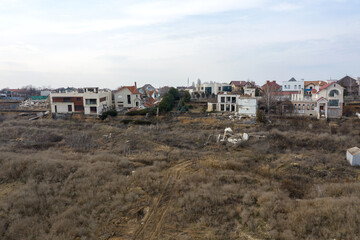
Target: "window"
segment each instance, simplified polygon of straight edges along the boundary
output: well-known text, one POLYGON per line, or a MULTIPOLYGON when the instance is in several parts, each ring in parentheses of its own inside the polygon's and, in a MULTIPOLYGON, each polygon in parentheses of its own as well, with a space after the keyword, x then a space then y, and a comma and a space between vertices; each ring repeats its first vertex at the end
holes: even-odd
POLYGON ((84 110, 83 106, 79 105, 75 105, 74 107, 76 112, 83 111, 84 111, 84 110))
POLYGON ((202 90, 205 88, 201 87, 201 91, 202 90))
POLYGON ((298 110, 301 110, 301 104, 298 104, 298 110))
POLYGON ((96 113, 97 111, 97 107, 90 107, 90 112, 92 113, 96 113))
POLYGON ((224 104, 221 104, 221 111, 224 111, 224 104))
POLYGON ((236 97, 232 97, 232 103, 236 103, 236 97))
POLYGON ((305 104, 303 104, 303 106, 302 110, 305 110, 305 104))
POLYGON ((227 102, 230 102, 230 97, 228 97, 226 98, 227 102))
POLYGON ((63 102, 71 102, 71 98, 69 97, 64 97, 63 100, 63 102))
POLYGON ((68 105, 68 112, 72 112, 72 105, 68 105))
POLYGON ((339 106, 339 100, 329 100, 329 106, 339 106))
POLYGON ((136 106, 139 106, 139 102, 136 102, 136 106))
POLYGON ((221 102, 224 103, 225 101, 225 97, 221 97, 221 102))
POLYGON ((294 89, 297 89, 297 85, 294 85, 294 89))
POLYGON ((315 105, 313 104, 312 103, 311 109, 314 110, 315 109, 315 105))
POLYGON ((332 97, 336 97, 334 96, 339 95, 339 91, 335 89, 334 89, 330 91, 329 96, 332 97))
POLYGON ((300 86, 299 84, 298 89, 301 89, 301 85, 300 86))
POLYGON ((221 87, 218 87, 218 91, 221 91, 221 87))
POLYGON ((297 108, 297 104, 294 104, 294 109, 296 112, 297 108))
POLYGON ((127 103, 130 104, 131 104, 131 96, 129 95, 127 95, 127 103))
POLYGON ((82 98, 81 97, 77 97, 76 100, 77 101, 82 101, 82 98))
POLYGON ((97 104, 97 99, 86 99, 86 105, 90 105, 97 104))
POLYGON ((307 104, 307 110, 310 110, 310 104, 307 104))

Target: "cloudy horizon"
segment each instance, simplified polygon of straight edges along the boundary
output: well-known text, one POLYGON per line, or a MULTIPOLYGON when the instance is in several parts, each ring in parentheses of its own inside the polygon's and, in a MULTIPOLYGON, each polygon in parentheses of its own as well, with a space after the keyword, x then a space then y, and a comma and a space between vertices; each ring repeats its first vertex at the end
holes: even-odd
POLYGON ((173 86, 187 85, 187 79, 194 83, 198 78, 204 81, 229 82, 235 80, 250 80, 260 84, 268 80, 284 81, 293 77, 297 79, 318 80, 339 79, 347 75, 354 77, 359 76, 360 28, 359 2, 354 0, 228 0, 138 1, 97 1, 84 1, 2 0, 0 6, 0 87, 18 88, 29 84, 37 87, 48 86, 55 88, 71 86, 75 87, 96 86, 114 89, 122 85, 130 85, 136 82, 140 85, 149 83, 156 87, 168 85, 173 86))

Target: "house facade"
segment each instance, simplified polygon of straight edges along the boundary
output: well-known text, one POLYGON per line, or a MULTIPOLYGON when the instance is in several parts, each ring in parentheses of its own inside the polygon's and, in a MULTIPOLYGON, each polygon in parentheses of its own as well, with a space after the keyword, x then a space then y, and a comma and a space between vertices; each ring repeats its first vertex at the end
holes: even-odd
POLYGON ((214 94, 216 95, 222 92, 231 92, 232 88, 230 84, 210 82, 211 83, 207 83, 197 84, 196 87, 196 92, 202 93, 209 94, 209 95, 214 94))
POLYGON ((299 81, 294 78, 291 78, 291 79, 287 81, 283 81, 282 87, 282 91, 299 91, 304 88, 304 82, 303 80, 299 81))
POLYGON ((302 90, 301 92, 296 94, 292 94, 291 99, 294 109, 294 114, 308 116, 313 116, 319 118, 341 118, 343 110, 344 94, 344 88, 335 82, 331 82, 321 86, 316 86, 310 91, 312 92, 302 90))
POLYGON ((228 93, 230 94, 219 94, 217 97, 217 101, 211 102, 208 103, 208 111, 216 111, 223 112, 238 113, 242 115, 253 116, 257 115, 256 114, 257 108, 257 99, 252 97, 245 97, 241 96, 238 94, 234 94, 228 93))
POLYGON ((103 111, 108 109, 112 106, 112 102, 111 91, 100 90, 96 86, 91 88, 84 88, 82 92, 76 91, 64 92, 50 93, 50 99, 51 109, 52 113, 83 113, 87 115, 100 115, 103 111))
POLYGON ((119 111, 123 109, 128 109, 138 107, 140 107, 141 101, 140 93, 137 88, 135 82, 135 86, 124 86, 117 90, 114 94, 114 101, 116 110, 119 111))

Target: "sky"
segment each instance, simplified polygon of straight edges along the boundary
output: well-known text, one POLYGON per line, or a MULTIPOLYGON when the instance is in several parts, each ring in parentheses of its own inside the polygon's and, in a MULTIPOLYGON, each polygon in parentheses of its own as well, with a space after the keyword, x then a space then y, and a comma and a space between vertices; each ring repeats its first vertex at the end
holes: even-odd
POLYGON ((347 75, 354 77, 360 76, 360 0, 178 0, 157 0, 153 1, 137 0, 83 0, 0 0, 0 89, 5 87, 16 88, 28 85, 57 88, 70 86, 77 87, 96 86, 113 89, 136 82, 138 86, 149 83, 156 87, 165 86, 186 86, 189 78, 190 84, 198 79, 202 81, 229 82, 235 80, 247 80, 254 81, 260 85, 268 80, 284 81, 293 77, 306 80, 318 80, 339 79, 347 75))

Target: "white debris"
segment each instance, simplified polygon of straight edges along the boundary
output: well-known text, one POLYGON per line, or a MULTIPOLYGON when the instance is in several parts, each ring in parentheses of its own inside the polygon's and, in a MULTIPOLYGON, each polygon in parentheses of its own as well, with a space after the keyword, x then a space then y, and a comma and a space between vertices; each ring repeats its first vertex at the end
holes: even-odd
POLYGON ((360 113, 356 113, 358 112, 355 113, 358 118, 360 119, 360 113))
POLYGON ((230 128, 225 128, 224 133, 222 139, 220 133, 217 138, 217 142, 222 142, 226 141, 234 144, 246 141, 250 140, 249 139, 249 135, 246 133, 234 134, 232 129, 230 128))

